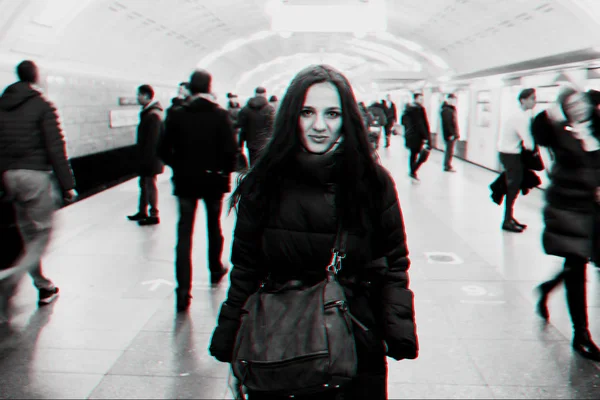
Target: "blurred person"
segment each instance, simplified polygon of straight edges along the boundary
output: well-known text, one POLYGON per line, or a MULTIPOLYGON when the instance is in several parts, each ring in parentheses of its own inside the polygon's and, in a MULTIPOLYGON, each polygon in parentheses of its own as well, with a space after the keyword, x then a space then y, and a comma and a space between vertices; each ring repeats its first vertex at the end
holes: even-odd
POLYGON ((190 95, 189 87, 189 83, 187 82, 181 82, 178 86, 178 92, 176 97, 175 97, 171 100, 172 102, 171 107, 181 106, 186 100, 190 95))
MULTIPOLYGON (((258 288, 267 275, 277 285, 296 280, 309 283, 324 279, 338 227, 348 232, 346 257, 339 278, 347 290, 350 310, 368 328, 368 334, 353 324, 358 358, 358 375, 348 386, 307 397, 299 396, 295 398, 332 399, 343 392, 344 399, 387 399, 387 366, 386 355, 397 360, 417 358, 418 348, 412 292, 409 288, 408 268, 410 264, 402 214, 394 182, 389 173, 372 158, 364 125, 351 87, 346 77, 332 67, 319 65, 308 67, 297 74, 284 95, 275 123, 273 138, 256 164, 241 180, 232 197, 230 208, 237 208, 237 219, 234 235, 231 259, 233 266, 227 298, 222 306, 210 347, 210 353, 221 362, 232 362, 232 354, 246 301, 258 288), (366 267, 374 260, 384 259, 383 268, 366 267)), ((249 399, 276 399, 289 397, 249 391, 249 399)), ((289 340, 306 340, 300 337, 289 340)))
POLYGON ((23 274, 29 273, 38 292, 38 305, 48 304, 58 296, 59 288, 43 274, 41 260, 50 240, 53 223, 53 214, 60 204, 60 196, 66 203, 76 200, 75 179, 68 160, 65 141, 56 108, 35 88, 39 81, 39 71, 37 65, 32 61, 27 60, 20 63, 16 70, 19 81, 7 87, 0 98, 0 176, 7 200, 11 201, 14 208, 17 226, 23 242, 23 251, 10 268, 0 272, 0 322, 7 322, 9 303, 23 274))
POLYGON ((442 132, 446 147, 444 159, 444 171, 449 172, 457 172, 452 166, 452 159, 454 154, 455 144, 459 137, 459 131, 456 107, 457 100, 455 94, 448 94, 445 101, 441 107, 441 112, 442 132))
POLYGON ((381 100, 381 102, 383 109, 386 114, 385 137, 385 148, 390 147, 390 139, 393 132, 394 126, 397 122, 398 117, 397 114, 397 109, 395 103, 393 102, 390 94, 388 94, 385 100, 381 100))
POLYGON ((251 167, 255 164, 262 150, 268 142, 271 136, 275 114, 275 109, 268 103, 266 89, 258 86, 255 90, 255 97, 251 98, 238 114, 238 126, 240 129, 240 148, 247 146, 249 153, 249 161, 251 167))
POLYGON ((521 155, 522 150, 533 150, 535 146, 531 131, 531 124, 533 119, 533 115, 532 111, 536 104, 536 91, 532 88, 522 89, 518 96, 519 108, 516 112, 508 116, 501 129, 498 144, 499 157, 506 174, 506 182, 507 190, 505 202, 505 214, 502 229, 509 232, 522 233, 527 226, 517 221, 514 216, 514 206, 522 185, 524 167, 521 155))
POLYGON ((405 147, 410 150, 409 163, 409 176, 413 179, 417 181, 419 180, 417 173, 423 162, 419 156, 424 146, 429 150, 431 147, 431 134, 426 111, 423 105, 424 97, 422 93, 413 93, 413 102, 406 105, 405 109, 402 116, 402 124, 405 129, 405 147))
POLYGON ((140 191, 138 213, 126 217, 132 221, 137 221, 140 226, 160 224, 158 202, 157 175, 162 174, 164 170, 164 166, 157 153, 159 143, 161 139, 163 130, 163 109, 160 103, 154 99, 154 89, 149 85, 141 85, 138 89, 137 101, 143 107, 140 116, 140 121, 137 131, 137 156, 140 191), (148 206, 150 211, 148 215, 148 206))
POLYGON ((177 232, 175 271, 177 284, 176 293, 176 307, 178 311, 186 311, 190 306, 193 270, 192 263, 192 245, 198 200, 203 200, 205 205, 208 236, 208 267, 210 271, 210 282, 216 286, 228 272, 221 260, 224 239, 221 228, 221 217, 223 197, 230 189, 230 175, 235 169, 237 148, 232 125, 228 112, 219 106, 211 94, 212 77, 206 70, 197 70, 191 75, 190 84, 191 96, 183 106, 174 110, 166 122, 164 137, 159 149, 159 157, 173 169, 173 194, 177 197, 179 213, 177 232))
POLYGON ((273 95, 269 97, 269 104, 274 108, 275 112, 278 110, 279 104, 279 100, 277 96, 273 95))
POLYGON ((544 320, 549 321, 549 313, 547 305, 548 296, 561 282, 565 284, 567 304, 573 325, 573 349, 585 358, 600 362, 600 350, 592 340, 588 325, 586 282, 586 267, 590 259, 598 266, 600 258, 600 117, 594 108, 587 94, 570 87, 561 89, 557 100, 558 110, 553 109, 537 114, 533 124, 533 134, 537 143, 551 150, 554 156, 554 163, 549 173, 550 184, 546 191, 546 205, 544 209, 545 229, 543 235, 543 245, 547 254, 564 258, 564 268, 557 276, 537 287, 540 298, 537 304, 537 312, 544 320))

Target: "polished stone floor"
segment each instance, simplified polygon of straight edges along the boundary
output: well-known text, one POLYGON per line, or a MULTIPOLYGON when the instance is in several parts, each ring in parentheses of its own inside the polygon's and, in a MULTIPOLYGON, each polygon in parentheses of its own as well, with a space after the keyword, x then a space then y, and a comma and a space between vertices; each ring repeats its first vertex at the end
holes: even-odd
MULTIPOLYGON (((45 270, 61 289, 61 296, 53 305, 37 310, 36 293, 28 281, 20 286, 10 330, 4 329, 0 338, 0 398, 153 398, 162 399, 190 398, 229 399, 227 365, 216 362, 206 351, 219 306, 227 291, 227 283, 216 289, 209 288, 206 268, 205 221, 203 207, 199 207, 194 252, 196 269, 193 303, 188 316, 176 316, 174 311, 173 254, 175 235, 176 210, 168 173, 160 178, 161 225, 142 228, 124 218, 135 211, 138 188, 135 179, 59 211, 53 242, 44 261, 45 270)), ((545 327, 534 313, 534 286, 560 269, 560 260, 544 254, 540 245, 542 192, 537 190, 517 201, 516 218, 530 226, 523 235, 501 232, 502 209, 490 201, 488 186, 497 174, 458 160, 456 174, 441 172, 441 154, 435 151, 420 172, 422 183, 414 184, 407 178, 407 155, 400 138, 394 138, 391 149, 381 149, 382 162, 393 172, 404 212, 412 262, 411 277, 421 349, 418 360, 397 362, 389 360, 389 398, 506 398, 591 399, 600 397, 600 366, 570 352, 570 324, 562 288, 550 299, 551 324, 545 327)), ((589 313, 592 334, 600 342, 600 271, 589 267, 589 313)), ((230 248, 235 216, 222 215, 226 249, 230 248)))

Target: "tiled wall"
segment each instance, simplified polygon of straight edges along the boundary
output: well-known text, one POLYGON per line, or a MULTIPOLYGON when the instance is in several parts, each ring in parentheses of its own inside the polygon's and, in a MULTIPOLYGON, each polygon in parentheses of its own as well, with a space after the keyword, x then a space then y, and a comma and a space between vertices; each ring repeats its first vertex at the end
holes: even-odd
MULTIPOLYGON (((150 82, 133 82, 120 80, 116 77, 110 78, 89 76, 58 71, 43 71, 44 78, 40 85, 48 99, 54 103, 57 109, 67 142, 68 156, 74 158, 106 151, 135 144, 136 126, 131 126, 115 128, 110 128, 109 114, 110 110, 125 109, 141 110, 139 106, 119 106, 118 97, 130 97, 135 98, 137 86, 147 83, 153 86, 156 93, 155 97, 166 109, 170 104, 170 100, 176 93, 177 87, 158 86, 150 82)), ((0 67, 0 78, 1 90, 16 80, 14 68, 0 67)))

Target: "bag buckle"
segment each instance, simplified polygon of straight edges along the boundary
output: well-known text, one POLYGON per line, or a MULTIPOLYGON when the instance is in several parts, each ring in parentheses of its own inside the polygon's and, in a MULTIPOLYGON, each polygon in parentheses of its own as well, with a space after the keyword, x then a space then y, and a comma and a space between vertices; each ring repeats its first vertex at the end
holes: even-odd
POLYGON ((341 253, 340 251, 336 249, 332 249, 332 258, 327 268, 327 271, 332 272, 336 274, 341 270, 341 266, 342 260, 346 257, 346 253, 341 253))

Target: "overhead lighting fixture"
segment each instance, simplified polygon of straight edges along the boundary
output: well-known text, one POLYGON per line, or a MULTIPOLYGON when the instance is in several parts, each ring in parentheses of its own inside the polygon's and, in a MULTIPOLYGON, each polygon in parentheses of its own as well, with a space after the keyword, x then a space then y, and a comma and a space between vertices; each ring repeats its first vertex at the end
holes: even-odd
POLYGON ((286 0, 270 0, 264 9, 271 18, 271 30, 275 32, 283 32, 287 31, 300 32, 334 33, 339 32, 355 33, 361 35, 371 32, 385 32, 387 28, 386 0, 349 1, 345 4, 321 4, 315 5, 300 1, 286 0))
POLYGON ((41 25, 53 28, 62 28, 68 24, 94 0, 48 0, 42 3, 43 7, 38 15, 34 18, 34 22, 41 25))

